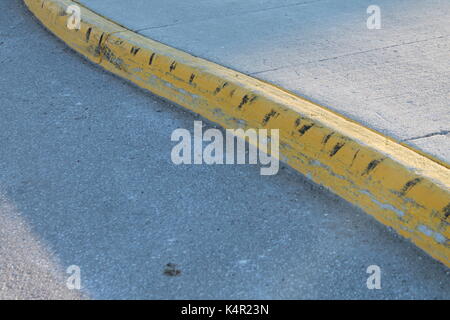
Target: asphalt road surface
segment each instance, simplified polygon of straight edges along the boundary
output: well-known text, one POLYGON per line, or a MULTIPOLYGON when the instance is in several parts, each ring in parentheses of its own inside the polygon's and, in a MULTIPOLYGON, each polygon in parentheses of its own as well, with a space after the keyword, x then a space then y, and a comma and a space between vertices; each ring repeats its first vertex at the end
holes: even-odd
POLYGON ((240 165, 174 165, 171 161, 171 133, 177 128, 193 129, 193 121, 199 118, 106 72, 74 53, 39 25, 19 0, 2 0, 0 7, 0 298, 60 298, 125 299, 140 298, 169 299, 174 298, 245 299, 376 298, 450 298, 449 270, 369 216, 288 168, 283 168, 276 176, 260 176, 258 166, 240 165), (380 290, 368 290, 366 268, 377 264, 382 270, 380 290), (68 266, 77 265, 81 272, 81 290, 69 290, 66 285, 68 266))

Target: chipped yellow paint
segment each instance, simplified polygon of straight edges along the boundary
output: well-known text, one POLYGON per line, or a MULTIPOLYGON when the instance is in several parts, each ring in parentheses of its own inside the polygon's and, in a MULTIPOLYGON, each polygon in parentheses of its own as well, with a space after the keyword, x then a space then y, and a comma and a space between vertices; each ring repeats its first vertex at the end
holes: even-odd
POLYGON ((357 205, 383 223, 393 228, 432 256, 450 267, 450 171, 447 164, 438 162, 372 130, 275 86, 193 56, 139 35, 117 25, 81 6, 81 29, 77 31, 66 28, 67 17, 64 10, 74 1, 68 0, 24 0, 28 7, 43 24, 75 50, 110 71, 187 108, 227 128, 258 128, 279 129, 281 159, 300 172, 347 200, 357 205))

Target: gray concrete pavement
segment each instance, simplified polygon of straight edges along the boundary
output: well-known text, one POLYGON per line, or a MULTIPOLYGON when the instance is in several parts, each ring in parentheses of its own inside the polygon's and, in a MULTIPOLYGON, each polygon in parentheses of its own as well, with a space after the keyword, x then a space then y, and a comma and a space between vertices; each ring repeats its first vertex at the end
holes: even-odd
POLYGON ((260 176, 258 166, 174 166, 170 159, 172 131, 177 128, 192 128, 196 116, 141 90, 87 62, 42 28, 18 0, 0 1, 0 227, 0 298, 78 298, 81 294, 90 298, 151 298, 160 299, 183 298, 305 298, 391 298, 450 299, 448 269, 356 208, 285 167, 277 176, 260 176), (65 289, 66 267, 77 264, 81 269, 83 291, 79 294, 65 289), (382 290, 366 289, 366 268, 374 263, 382 269, 382 290), (170 262, 182 272, 174 278, 163 273, 170 262))
POLYGON ((383 133, 450 163, 450 61, 448 54, 450 47, 450 2, 446 0, 252 0, 245 1, 227 0, 199 1, 167 0, 157 2, 142 0, 78 0, 83 4, 131 29, 154 39, 207 59, 276 84, 324 105, 383 133), (369 16, 366 12, 369 5, 378 5, 381 10, 381 30, 369 30, 365 24, 369 16))

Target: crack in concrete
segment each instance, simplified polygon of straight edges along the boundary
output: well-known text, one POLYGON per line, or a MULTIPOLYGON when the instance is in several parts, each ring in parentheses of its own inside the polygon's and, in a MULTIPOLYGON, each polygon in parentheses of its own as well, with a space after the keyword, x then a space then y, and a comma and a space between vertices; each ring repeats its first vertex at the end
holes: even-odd
MULTIPOLYGON (((320 2, 328 1, 330 0, 313 0, 311 1, 307 1, 291 4, 259 9, 247 11, 243 11, 235 14, 225 15, 219 17, 215 17, 209 18, 202 20, 203 21, 213 20, 219 18, 225 18, 237 16, 245 14, 254 13, 258 13, 267 11, 280 9, 299 6, 312 4, 320 2)), ((136 30, 133 31, 135 32, 139 32, 154 29, 156 29, 168 27, 180 25, 186 25, 186 24, 198 22, 198 20, 195 21, 183 22, 178 22, 170 24, 158 26, 146 27, 140 28, 136 30)))
POLYGON ((288 65, 282 66, 275 68, 250 73, 250 75, 254 75, 268 72, 277 71, 281 69, 291 68, 296 66, 309 64, 314 63, 327 61, 334 60, 341 58, 349 57, 361 54, 369 53, 375 51, 389 49, 402 46, 425 42, 434 40, 447 38, 450 37, 449 35, 443 35, 441 36, 408 42, 383 47, 375 48, 363 51, 354 52, 336 56, 331 57, 318 60, 313 60, 301 63, 295 65, 288 65))
POLYGON ((403 142, 415 140, 431 137, 433 136, 444 135, 444 136, 450 134, 450 130, 442 130, 440 131, 431 133, 421 136, 414 137, 403 140, 402 140, 403 142))

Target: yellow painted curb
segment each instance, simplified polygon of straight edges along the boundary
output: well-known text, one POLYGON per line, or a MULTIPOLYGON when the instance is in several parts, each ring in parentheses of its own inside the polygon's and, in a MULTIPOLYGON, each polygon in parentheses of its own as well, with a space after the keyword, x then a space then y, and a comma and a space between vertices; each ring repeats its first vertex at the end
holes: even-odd
POLYGON ((226 128, 257 128, 280 129, 280 151, 282 160, 317 183, 325 186, 338 195, 363 209, 381 222, 392 228, 450 268, 450 171, 447 165, 436 161, 376 132, 313 103, 274 86, 162 44, 134 33, 104 18, 81 6, 81 30, 68 30, 66 8, 75 2, 71 0, 24 0, 27 6, 46 27, 75 50, 113 73, 130 80, 138 85, 185 107, 226 128))

